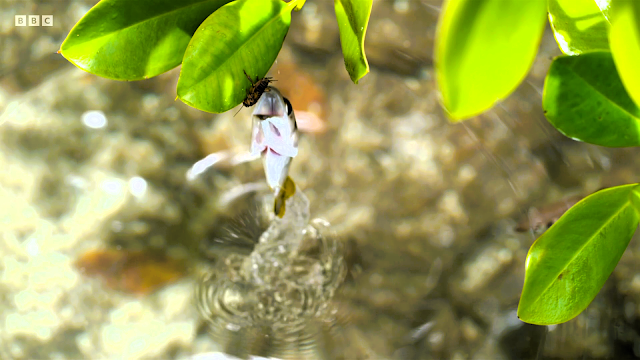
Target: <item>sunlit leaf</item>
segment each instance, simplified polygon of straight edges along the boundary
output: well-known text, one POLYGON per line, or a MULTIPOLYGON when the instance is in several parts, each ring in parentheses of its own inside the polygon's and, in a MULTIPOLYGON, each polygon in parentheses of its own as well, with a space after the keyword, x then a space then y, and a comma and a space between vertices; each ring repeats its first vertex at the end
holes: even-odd
POLYGON ((181 63, 184 52, 194 32, 207 16, 231 0, 185 0, 181 1, 169 0, 102 0, 91 9, 73 28, 61 46, 61 54, 68 60, 81 69, 103 77, 119 80, 138 80, 152 77, 172 69, 181 63))
POLYGON ((294 8, 295 11, 300 11, 304 5, 306 1, 307 0, 300 0, 298 1, 297 2, 297 3, 294 8))
POLYGON ((630 200, 632 204, 640 215, 640 185, 633 187, 631 194, 630 192, 630 200))
POLYGON ((611 20, 610 15, 610 6, 611 0, 594 0, 596 4, 599 8, 603 14, 605 18, 609 21, 611 20))
POLYGON ((604 146, 613 147, 640 146, 640 110, 628 95, 618 75, 610 52, 592 52, 576 56, 564 56, 556 58, 549 69, 545 82, 543 97, 543 107, 547 118, 554 127, 567 136, 577 140, 604 146))
POLYGON ((178 97, 188 105, 207 112, 222 113, 241 103, 244 99, 251 84, 245 75, 244 70, 255 81, 256 77, 263 78, 274 63, 289 29, 292 11, 299 1, 284 2, 280 0, 238 0, 225 5, 206 19, 195 33, 186 50, 177 89, 178 97))
POLYGON ((560 324, 574 318, 590 304, 614 269, 638 226, 639 215, 630 202, 629 196, 636 183, 607 189, 594 193, 579 202, 568 211, 532 245, 527 256, 524 286, 518 308, 518 316, 524 322, 540 325, 560 324))
POLYGON ((365 36, 372 6, 372 0, 334 0, 335 11, 338 23, 343 54, 346 68, 353 82, 357 84, 359 79, 369 72, 369 66, 365 55, 364 44, 365 36))
POLYGON ((634 0, 613 0, 611 4, 611 24, 610 39, 611 49, 615 63, 623 83, 627 91, 636 104, 640 106, 640 1, 634 0))
POLYGON ((610 24, 594 0, 548 0, 549 19, 556 40, 561 50, 568 55, 576 55, 584 52, 598 50, 609 50, 608 37, 608 33, 610 24))
POLYGON ((437 81, 443 104, 451 119, 457 121, 477 115, 489 109, 497 102, 505 98, 513 92, 526 76, 534 60, 543 32, 546 19, 547 8, 545 0, 510 1, 502 0, 446 0, 441 13, 436 37, 435 58, 437 81))

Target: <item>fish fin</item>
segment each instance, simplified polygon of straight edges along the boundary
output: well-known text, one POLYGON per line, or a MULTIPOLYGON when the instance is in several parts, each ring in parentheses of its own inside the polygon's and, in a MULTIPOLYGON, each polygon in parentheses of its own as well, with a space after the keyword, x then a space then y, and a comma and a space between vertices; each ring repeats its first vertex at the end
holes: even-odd
POLYGON ((285 211, 285 207, 284 195, 283 197, 284 192, 282 190, 275 199, 274 204, 274 211, 276 216, 280 218, 283 218, 285 211))
POLYGON ((282 188, 280 188, 276 195, 274 202, 274 212, 279 218, 283 218, 285 211, 286 205, 286 201, 294 195, 296 190, 295 184, 291 178, 287 176, 282 188))

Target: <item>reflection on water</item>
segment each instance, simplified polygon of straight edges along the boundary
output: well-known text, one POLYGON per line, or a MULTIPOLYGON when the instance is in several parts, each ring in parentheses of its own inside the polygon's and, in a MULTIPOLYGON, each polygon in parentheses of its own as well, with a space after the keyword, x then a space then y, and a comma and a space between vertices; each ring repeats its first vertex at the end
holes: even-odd
MULTIPOLYGON (((247 255, 232 253, 220 258, 197 285, 198 306, 202 315, 210 324, 211 334, 224 352, 243 357, 250 355, 265 355, 283 358, 331 358, 321 354, 326 351, 319 344, 323 332, 331 326, 333 314, 331 300, 336 290, 345 278, 346 270, 342 243, 330 235, 329 225, 320 220, 310 221, 309 202, 302 191, 298 190, 287 202, 285 215, 282 219, 272 216, 268 228, 261 234, 246 233, 246 228, 231 228, 223 236, 227 246, 239 243, 255 242, 252 251, 247 255), (247 237, 256 235, 260 236, 252 239, 247 237)), ((274 199, 270 198, 265 204, 272 204, 274 199)), ((262 216, 254 212, 251 216, 262 216)))

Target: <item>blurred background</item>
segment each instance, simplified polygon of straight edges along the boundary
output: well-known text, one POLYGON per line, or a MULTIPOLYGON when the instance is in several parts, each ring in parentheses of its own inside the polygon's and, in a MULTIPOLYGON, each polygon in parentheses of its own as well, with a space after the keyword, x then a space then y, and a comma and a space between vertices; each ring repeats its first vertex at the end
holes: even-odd
MULTIPOLYGON (((299 154, 292 163, 290 175, 310 200, 311 216, 329 221, 333 236, 344 244, 348 277, 330 301, 331 317, 322 321, 318 330, 285 356, 295 359, 623 359, 640 357, 640 240, 637 233, 608 282, 584 313, 563 325, 545 327, 523 324, 515 315, 523 282, 526 253, 539 232, 514 230, 525 226, 532 207, 543 217, 572 197, 587 195, 603 187, 636 182, 640 161, 635 149, 609 149, 577 142, 562 136, 546 122, 541 106, 542 84, 552 57, 561 54, 548 27, 529 75, 514 94, 485 114, 459 124, 448 123, 438 102, 432 59, 435 30, 441 4, 438 0, 375 0, 365 43, 371 71, 356 85, 351 82, 344 66, 332 1, 308 0, 301 12, 295 13, 282 51, 269 74, 297 112, 312 114, 314 129, 301 135, 299 154)), ((189 359, 192 355, 226 350, 197 309, 194 289, 199 286, 200 272, 225 257, 213 244, 231 231, 256 231, 241 216, 258 216, 250 185, 265 183, 261 161, 213 167, 194 179, 185 175, 196 162, 214 152, 241 153, 250 149, 251 108, 218 115, 201 112, 175 100, 179 67, 155 78, 136 82, 117 82, 83 72, 56 53, 70 29, 97 2, 93 0, 0 0, 0 359, 189 359), (15 27, 14 15, 54 15, 52 27, 15 27)), ((233 344, 276 355, 275 344, 252 345, 260 336, 245 339, 239 333, 233 344)))

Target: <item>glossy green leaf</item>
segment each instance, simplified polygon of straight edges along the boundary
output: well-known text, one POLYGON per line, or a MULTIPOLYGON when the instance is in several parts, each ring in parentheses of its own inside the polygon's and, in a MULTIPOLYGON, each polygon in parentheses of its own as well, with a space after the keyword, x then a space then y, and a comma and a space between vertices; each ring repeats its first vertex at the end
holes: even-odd
POLYGON ((574 318, 590 304, 614 269, 638 226, 639 216, 631 204, 629 196, 635 184, 605 189, 588 196, 570 209, 532 245, 527 256, 524 286, 518 308, 518 317, 524 322, 540 325, 560 324, 574 318))
POLYGON ((556 41, 564 54, 571 55, 575 55, 590 51, 604 50, 609 51, 608 34, 610 24, 594 0, 548 0, 549 19, 556 41))
POLYGON ((366 58, 364 46, 365 36, 372 6, 372 0, 334 0, 335 11, 339 28, 341 45, 346 68, 353 82, 357 84, 360 79, 369 72, 369 66, 366 58))
POLYGON ((88 72, 104 77, 119 80, 138 80, 152 77, 172 69, 181 63, 184 52, 193 34, 205 18, 230 0, 102 0, 91 9, 73 28, 61 46, 61 54, 74 65, 88 72))
POLYGON ((297 2, 297 3, 294 8, 295 11, 300 11, 305 3, 307 1, 305 0, 300 0, 298 1, 297 2))
POLYGON ((634 0, 613 0, 611 4, 611 24, 610 39, 611 49, 615 63, 623 83, 627 91, 636 104, 640 106, 640 5, 640 1, 634 0))
POLYGON ((525 78, 534 60, 543 32, 546 19, 547 8, 545 0, 514 1, 510 0, 447 0, 440 15, 435 46, 435 62, 437 81, 443 105, 452 120, 457 121, 475 116, 491 108, 494 104, 510 95, 525 78))
POLYGON ((200 110, 216 113, 222 113, 243 102, 251 85, 243 71, 250 75, 255 82, 256 77, 263 78, 273 64, 281 48, 290 26, 292 9, 300 2, 295 0, 288 3, 278 0, 238 0, 225 5, 206 19, 195 33, 186 50, 177 87, 178 98, 185 103, 200 110))
POLYGON ((605 17, 609 22, 611 21, 610 14, 610 4, 611 0, 593 0, 597 3, 596 4, 605 17))
POLYGON ((545 82, 543 94, 543 108, 550 123, 563 134, 576 140, 609 147, 640 146, 640 110, 627 93, 618 75, 610 52, 592 52, 576 56, 564 56, 556 58, 549 69, 545 82))
POLYGON ((639 215, 640 217, 640 185, 638 185, 633 188, 630 194, 630 200, 632 204, 635 208, 639 215))

